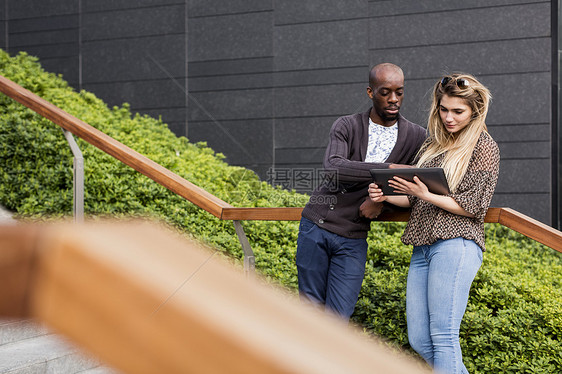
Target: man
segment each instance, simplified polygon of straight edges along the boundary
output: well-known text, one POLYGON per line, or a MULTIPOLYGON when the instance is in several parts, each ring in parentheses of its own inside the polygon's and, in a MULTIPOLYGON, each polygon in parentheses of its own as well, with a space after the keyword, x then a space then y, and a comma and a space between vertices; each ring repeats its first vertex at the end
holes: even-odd
POLYGON ((364 275, 367 250, 367 233, 370 228, 370 223, 382 210, 382 204, 372 203, 368 197, 367 188, 372 179, 369 170, 375 168, 402 167, 413 162, 419 149, 426 137, 425 129, 408 121, 399 114, 404 92, 404 74, 397 65, 386 63, 373 67, 370 72, 367 93, 373 104, 368 112, 341 117, 334 122, 324 160, 324 168, 335 173, 336 185, 323 185, 315 190, 303 211, 298 235, 296 260, 298 272, 299 293, 302 299, 322 306, 349 320, 357 301, 364 275))

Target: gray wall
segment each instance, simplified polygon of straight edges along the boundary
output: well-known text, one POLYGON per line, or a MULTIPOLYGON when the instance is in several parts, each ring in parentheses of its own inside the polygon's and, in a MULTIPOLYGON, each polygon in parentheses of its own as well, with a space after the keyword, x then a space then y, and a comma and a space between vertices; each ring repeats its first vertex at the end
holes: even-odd
POLYGON ((46 70, 63 74, 65 79, 71 84, 76 86, 79 82, 79 31, 78 2, 74 0, 16 1, 11 0, 0 1, 0 8, 6 21, 2 28, 0 40, 4 43, 2 47, 10 52, 25 51, 29 54, 40 57, 42 65, 46 70))
POLYGON ((8 33, 2 28, 0 39, 3 43, 2 47, 12 53, 22 50, 39 57, 41 63, 46 70, 61 73, 70 84, 77 88, 91 91, 111 105, 120 105, 124 102, 129 102, 134 110, 157 117, 161 115, 175 134, 186 135, 187 98, 185 94, 187 87, 187 62, 186 9, 185 0, 4 0, 0 2, 0 12, 8 22, 8 33))
POLYGON ((442 75, 456 70, 473 73, 491 89, 494 98, 487 122, 491 133, 500 145, 502 159, 499 184, 492 205, 508 206, 547 223, 551 222, 552 209, 551 202, 551 20, 550 1, 514 0, 413 0, 391 1, 343 0, 221 0, 0 0, 0 43, 11 52, 23 50, 40 57, 45 69, 61 73, 73 86, 91 91, 114 106, 128 101, 135 111, 162 117, 176 134, 186 136, 193 141, 205 141, 216 150, 225 154, 230 163, 249 167, 270 182, 286 184, 288 180, 283 173, 320 168, 330 126, 338 116, 368 109, 370 103, 365 92, 369 67, 388 60, 402 66, 406 75, 406 96, 402 113, 411 120, 424 125, 429 100, 428 89, 442 75))
POLYGON ((186 9, 184 0, 82 0, 82 87, 97 94, 109 103, 118 104, 124 101, 130 103, 134 110, 157 117, 161 115, 172 131, 179 135, 186 135, 187 100, 186 95, 187 83, 186 42, 186 9))

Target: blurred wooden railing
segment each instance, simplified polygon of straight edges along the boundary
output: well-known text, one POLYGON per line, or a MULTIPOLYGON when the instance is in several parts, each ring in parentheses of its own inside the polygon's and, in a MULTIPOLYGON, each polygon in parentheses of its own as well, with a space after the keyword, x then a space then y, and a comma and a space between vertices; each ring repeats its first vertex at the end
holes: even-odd
MULTIPOLYGON (((224 220, 232 220, 235 224, 241 243, 246 254, 251 254, 251 250, 239 222, 245 220, 299 220, 302 208, 238 208, 231 205, 181 177, 130 148, 64 111, 29 91, 0 75, 0 91, 58 125, 64 129, 81 138, 170 190, 217 217, 224 220)), ((562 253, 562 233, 546 225, 520 213, 508 208, 489 208, 484 222, 493 223, 499 223, 511 229, 529 237, 562 253)), ((403 213, 382 214, 378 219, 380 221, 407 221, 409 214, 403 213)))
POLYGON ((250 281, 213 251, 183 237, 177 233, 148 222, 107 222, 82 224, 61 223, 48 225, 20 224, 0 227, 0 317, 35 318, 68 337, 108 365, 125 373, 146 374, 161 373, 172 374, 227 373, 231 374, 296 373, 310 374, 373 373, 390 374, 429 373, 425 366, 397 353, 350 327, 340 319, 301 304, 297 298, 258 280, 250 281))

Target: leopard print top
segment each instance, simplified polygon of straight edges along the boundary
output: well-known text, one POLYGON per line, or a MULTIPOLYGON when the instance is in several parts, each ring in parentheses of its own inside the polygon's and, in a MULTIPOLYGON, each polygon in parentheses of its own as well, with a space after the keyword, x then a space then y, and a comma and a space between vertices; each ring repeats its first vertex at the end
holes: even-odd
MULTIPOLYGON (((440 239, 449 239, 459 237, 475 241, 483 251, 485 250, 484 227, 484 218, 492 198, 497 182, 499 170, 500 157, 498 145, 487 132, 483 132, 480 136, 472 155, 468 168, 455 193, 449 194, 458 204, 468 212, 474 214, 474 218, 467 217, 451 213, 425 201, 412 196, 408 196, 412 209, 411 215, 402 238, 404 244, 417 246, 422 245, 429 245, 440 239)), ((426 163, 421 167, 439 167, 445 155, 441 155, 426 163)))

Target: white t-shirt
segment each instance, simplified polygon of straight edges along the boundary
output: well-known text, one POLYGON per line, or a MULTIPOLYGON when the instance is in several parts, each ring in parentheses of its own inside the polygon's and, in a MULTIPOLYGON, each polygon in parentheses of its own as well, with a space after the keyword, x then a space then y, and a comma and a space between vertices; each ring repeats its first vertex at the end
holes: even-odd
POLYGON ((397 121, 394 125, 387 127, 374 123, 369 117, 369 136, 367 152, 365 162, 369 162, 378 163, 386 161, 393 149, 397 141, 398 129, 397 121))

